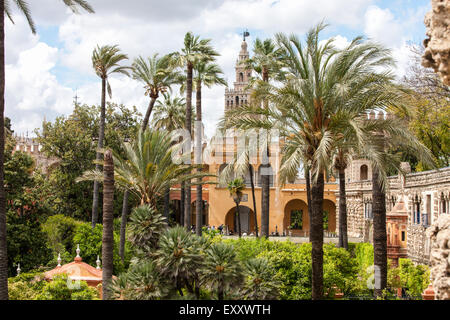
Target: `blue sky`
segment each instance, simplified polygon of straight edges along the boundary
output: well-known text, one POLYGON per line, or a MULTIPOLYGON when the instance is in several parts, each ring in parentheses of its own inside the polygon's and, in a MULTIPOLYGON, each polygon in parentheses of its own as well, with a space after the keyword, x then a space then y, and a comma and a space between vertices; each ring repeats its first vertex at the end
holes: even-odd
MULTIPOLYGON (((12 118, 13 128, 17 132, 30 132, 41 125, 42 119, 52 120, 59 115, 67 115, 71 113, 73 96, 77 93, 82 102, 92 104, 100 102, 100 83, 91 68, 90 57, 95 44, 118 44, 132 59, 139 55, 147 56, 157 52, 164 54, 181 48, 183 35, 189 30, 204 37, 212 38, 214 46, 221 54, 218 60, 231 86, 234 78, 234 65, 242 38, 241 32, 247 27, 251 35, 248 39, 250 46, 256 37, 270 37, 277 32, 294 33, 302 37, 306 30, 323 19, 331 25, 321 34, 323 38, 337 37, 337 43, 344 44, 357 35, 364 35, 382 43, 393 50, 394 57, 398 62, 397 74, 401 78, 410 60, 407 47, 409 42, 421 43, 425 37, 424 16, 431 7, 429 0, 261 0, 236 1, 202 0, 181 1, 173 0, 159 1, 129 0, 90 0, 97 14, 74 15, 63 7, 60 0, 40 0, 38 4, 30 2, 32 12, 38 28, 38 35, 32 36, 21 15, 15 14, 16 25, 7 24, 6 33, 7 80, 6 87, 6 115, 12 118)), ((141 84, 128 78, 114 77, 111 81, 113 92, 113 101, 130 106, 136 105, 143 114, 148 102, 141 84)), ((211 135, 219 118, 223 113, 223 87, 217 87, 205 92, 205 123, 207 134, 211 135)))

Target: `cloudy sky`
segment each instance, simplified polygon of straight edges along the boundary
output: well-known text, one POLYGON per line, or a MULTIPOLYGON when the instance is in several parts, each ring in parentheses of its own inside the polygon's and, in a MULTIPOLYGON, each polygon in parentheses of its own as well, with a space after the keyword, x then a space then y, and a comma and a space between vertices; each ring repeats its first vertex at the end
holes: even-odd
MULTIPOLYGON (((58 115, 71 113, 73 106, 73 98, 76 92, 81 103, 96 104, 100 102, 100 83, 91 66, 91 54, 95 45, 116 44, 132 59, 138 55, 149 56, 156 52, 163 54, 179 50, 182 46, 184 34, 189 31, 212 40, 212 44, 221 55, 218 59, 230 86, 234 78, 234 66, 242 39, 241 33, 246 27, 251 35, 248 40, 251 50, 254 38, 272 37, 276 32, 294 33, 302 37, 309 28, 324 19, 330 25, 322 35, 326 39, 334 36, 341 45, 360 34, 380 42, 391 48, 397 63, 397 76, 402 77, 409 60, 407 45, 412 42, 420 44, 425 37, 424 15, 431 8, 429 0, 175 0, 89 0, 97 13, 76 15, 64 7, 61 0, 28 0, 37 28, 37 35, 32 35, 24 18, 16 11, 14 15, 15 24, 6 21, 6 115, 12 119, 13 129, 18 133, 30 132, 40 127, 43 119, 52 120, 58 115)), ((114 76, 110 80, 113 92, 112 101, 130 106, 135 105, 143 114, 148 102, 141 84, 126 77, 114 76)), ((223 114, 224 87, 216 87, 204 91, 204 118, 207 135, 211 136, 216 122, 223 114)))

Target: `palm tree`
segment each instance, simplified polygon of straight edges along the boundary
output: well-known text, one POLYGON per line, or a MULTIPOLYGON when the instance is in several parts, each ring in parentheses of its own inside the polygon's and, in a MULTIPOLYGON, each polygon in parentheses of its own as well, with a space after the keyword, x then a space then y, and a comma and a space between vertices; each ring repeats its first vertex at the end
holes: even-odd
POLYGON ((138 80, 144 83, 146 92, 144 94, 150 96, 150 101, 142 125, 144 129, 147 127, 154 105, 160 94, 170 90, 172 85, 180 82, 179 74, 175 71, 170 62, 170 55, 166 55, 160 58, 159 59, 158 54, 155 54, 146 60, 141 56, 134 60, 132 67, 132 75, 133 79, 138 80))
POLYGON ((241 267, 235 251, 234 246, 219 242, 211 245, 211 247, 206 250, 205 254, 204 263, 201 269, 201 281, 213 290, 215 289, 217 293, 217 300, 224 300, 224 293, 234 284, 238 283, 242 276, 241 267))
MULTIPOLYGON (((260 80, 266 83, 268 83, 270 79, 281 79, 282 77, 281 67, 283 66, 283 51, 276 47, 275 43, 270 39, 260 40, 258 37, 255 41, 253 50, 254 54, 252 58, 247 60, 246 64, 260 76, 260 80)), ((269 147, 267 144, 267 149, 263 156, 261 167, 261 231, 261 235, 267 238, 269 235, 269 223, 270 201, 270 176, 265 172, 269 169, 270 165, 268 161, 269 151, 269 147)), ((264 99, 263 104, 265 108, 268 108, 268 101, 264 99)))
MULTIPOLYGON (((249 174, 250 184, 252 195, 253 206, 255 225, 255 234, 258 238, 258 227, 257 212, 255 192, 254 176, 254 172, 250 157, 251 154, 255 154, 257 145, 250 143, 248 137, 245 137, 245 141, 244 145, 246 146, 233 160, 224 168, 219 177, 222 185, 224 181, 229 181, 233 179, 234 175, 238 177, 244 177, 246 171, 249 174)), ((219 122, 219 127, 224 128, 226 127, 226 116, 219 122)))
MULTIPOLYGON (((185 128, 189 128, 189 131, 192 126, 192 98, 193 76, 193 69, 196 64, 201 61, 212 61, 214 57, 220 55, 210 46, 211 39, 202 39, 198 36, 194 36, 193 32, 189 32, 185 34, 184 43, 184 47, 180 50, 182 51, 171 54, 174 59, 173 60, 176 65, 186 68, 186 120, 185 128)), ((191 226, 191 191, 190 180, 186 180, 186 184, 187 192, 185 192, 184 219, 184 226, 188 228, 191 226)), ((188 143, 188 150, 192 149, 190 141, 188 143)))
POLYGON ((118 278, 113 280, 113 292, 114 294, 113 299, 135 300, 153 300, 166 299, 169 297, 171 288, 166 278, 162 276, 159 270, 154 262, 149 260, 139 260, 130 266, 126 273, 122 273, 118 278))
POLYGON ((228 187, 228 189, 236 205, 236 215, 237 223, 239 238, 241 238, 241 222, 239 212, 239 204, 242 198, 242 192, 245 187, 244 181, 242 179, 238 178, 233 180, 229 182, 228 187))
POLYGON ((162 215, 158 213, 156 209, 148 205, 141 205, 133 210, 130 218, 129 229, 129 239, 134 248, 140 252, 145 254, 149 254, 158 248, 158 242, 161 235, 167 228, 167 223, 162 215))
POLYGON ((244 266, 244 274, 245 280, 241 293, 244 299, 253 300, 275 299, 278 297, 280 282, 274 279, 275 273, 272 267, 266 259, 262 258, 254 258, 245 261, 244 266))
MULTIPOLYGON (((325 175, 329 170, 333 159, 332 155, 343 136, 343 128, 351 128, 358 137, 359 145, 370 145, 371 141, 367 132, 372 132, 374 128, 367 123, 365 128, 361 128, 365 123, 360 117, 377 108, 384 109, 390 105, 397 105, 401 95, 391 83, 393 77, 387 72, 376 73, 373 68, 393 65, 388 50, 370 42, 365 42, 359 37, 355 39, 344 50, 336 50, 333 46, 333 38, 319 45, 319 33, 325 26, 321 24, 307 32, 305 47, 295 35, 288 37, 282 34, 276 34, 278 45, 284 50, 286 79, 280 86, 259 82, 253 95, 256 102, 266 99, 272 103, 268 108, 236 108, 228 114, 230 124, 246 128, 277 128, 284 140, 280 171, 280 182, 285 183, 288 179, 296 174, 303 161, 311 173, 311 228, 310 237, 312 244, 312 299, 320 299, 323 294, 323 196, 325 175)), ((383 125, 387 129, 393 129, 393 122, 383 125)))
MULTIPOLYGON (((158 99, 160 92, 163 93, 171 89, 171 86, 179 81, 179 77, 178 73, 174 71, 170 63, 170 56, 168 55, 158 58, 158 54, 154 54, 153 57, 149 57, 147 61, 141 56, 135 59, 132 65, 132 75, 133 79, 138 80, 144 83, 146 92, 144 93, 150 97, 150 102, 142 123, 142 128, 147 128, 150 116, 156 100, 158 99)), ((123 261, 124 257, 125 235, 125 231, 127 219, 128 205, 128 191, 125 189, 123 200, 121 224, 121 232, 119 254, 123 261)), ((169 193, 168 191, 164 199, 165 213, 167 210, 167 217, 168 219, 169 193)))
MULTIPOLYGON (((150 128, 144 131, 141 128, 138 133, 136 139, 129 143, 123 142, 124 158, 114 152, 113 154, 115 170, 115 180, 118 187, 128 191, 139 199, 141 204, 148 204, 156 209, 158 201, 167 189, 187 179, 197 178, 199 173, 191 173, 191 167, 187 165, 181 165, 173 162, 172 155, 177 153, 179 145, 172 145, 172 135, 165 131, 157 131, 150 128)), ((98 170, 87 170, 77 181, 95 180, 101 182, 102 178, 98 170)), ((205 173, 201 176, 211 176, 205 173)))
POLYGON ((198 280, 198 270, 202 263, 201 246, 200 239, 184 228, 180 226, 176 226, 165 231, 160 238, 159 243, 159 248, 156 254, 157 259, 156 262, 160 269, 163 276, 166 277, 172 281, 180 295, 183 296, 182 288, 186 287, 190 293, 194 293, 194 287, 197 285, 196 280, 198 280))
MULTIPOLYGON (((195 163, 201 165, 202 163, 202 89, 203 85, 209 88, 215 85, 219 84, 227 86, 226 80, 219 75, 224 74, 217 64, 201 61, 194 66, 194 77, 196 93, 196 118, 197 122, 195 142, 196 151, 195 156, 195 163)), ((203 214, 202 195, 202 189, 201 178, 199 178, 197 182, 196 203, 196 234, 201 237, 202 231, 202 218, 203 214)), ((198 168, 198 172, 201 172, 202 168, 198 168)))
POLYGON ((184 128, 186 115, 185 99, 177 96, 173 97, 168 93, 163 93, 163 101, 158 100, 155 105, 155 111, 153 115, 152 121, 152 125, 155 129, 160 130, 166 130, 170 132, 179 129, 184 128))
MULTIPOLYGON (((3 12, 0 22, 0 300, 8 300, 7 263, 6 220, 6 196, 4 186, 4 159, 5 137, 5 132, 4 128, 5 124, 4 112, 5 108, 5 100, 4 102, 5 91, 5 14, 13 24, 14 22, 9 0, 0 0, 0 12, 3 12)), ((23 0, 13 0, 18 8, 25 16, 33 34, 37 32, 27 2, 23 0)), ((94 13, 94 11, 87 1, 83 0, 63 0, 64 4, 70 8, 74 13, 78 13, 78 6, 90 13, 94 13)))
POLYGON ((103 190, 103 225, 102 248, 102 259, 103 263, 102 280, 102 294, 103 300, 109 300, 111 296, 111 286, 113 267, 113 248, 114 244, 113 229, 113 213, 114 191, 114 168, 113 157, 111 151, 107 150, 104 155, 104 163, 103 170, 104 174, 103 183, 104 183, 103 190))
MULTIPOLYGON (((111 45, 101 46, 103 47, 98 46, 94 50, 92 56, 92 64, 95 71, 102 81, 101 104, 101 110, 98 143, 98 150, 103 148, 105 124, 106 100, 106 92, 107 90, 111 99, 112 91, 108 79, 110 75, 115 73, 124 74, 129 76, 128 70, 130 69, 129 67, 120 65, 120 62, 128 59, 127 55, 121 53, 117 45, 109 46, 111 45)), ((92 213, 92 227, 94 228, 98 220, 99 185, 97 181, 94 181, 92 213)), ((97 151, 96 156, 97 161, 101 161, 101 153, 97 151)), ((96 170, 100 170, 100 166, 97 162, 96 166, 96 170)))

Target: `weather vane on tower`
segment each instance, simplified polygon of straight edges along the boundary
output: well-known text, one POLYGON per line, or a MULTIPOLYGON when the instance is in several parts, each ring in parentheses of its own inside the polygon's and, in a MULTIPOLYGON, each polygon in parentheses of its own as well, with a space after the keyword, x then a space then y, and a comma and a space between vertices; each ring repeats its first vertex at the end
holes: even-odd
POLYGON ((249 30, 247 28, 243 33, 243 41, 245 41, 245 38, 249 36, 251 34, 247 31, 249 30))

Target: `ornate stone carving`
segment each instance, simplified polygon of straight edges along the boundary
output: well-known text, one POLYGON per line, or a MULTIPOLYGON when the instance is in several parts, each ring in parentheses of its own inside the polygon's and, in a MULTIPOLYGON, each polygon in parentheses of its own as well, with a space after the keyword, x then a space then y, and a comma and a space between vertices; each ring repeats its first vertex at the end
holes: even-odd
POLYGON ((435 297, 436 300, 450 300, 450 214, 442 214, 436 221, 426 232, 427 236, 431 238, 431 250, 430 259, 431 265, 430 276, 436 296, 435 297))

